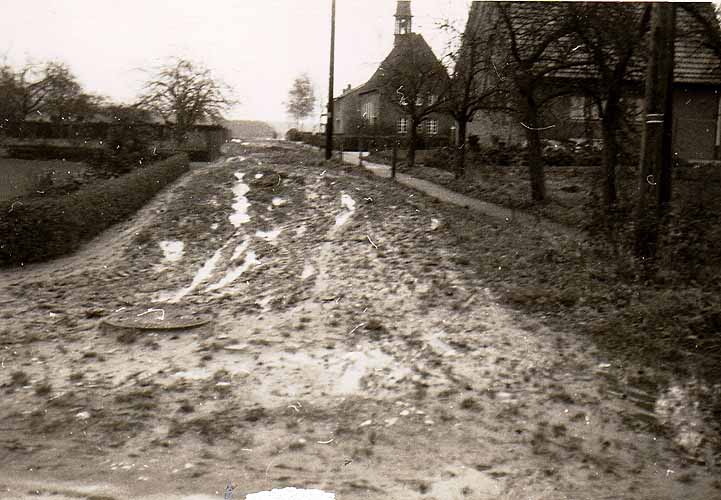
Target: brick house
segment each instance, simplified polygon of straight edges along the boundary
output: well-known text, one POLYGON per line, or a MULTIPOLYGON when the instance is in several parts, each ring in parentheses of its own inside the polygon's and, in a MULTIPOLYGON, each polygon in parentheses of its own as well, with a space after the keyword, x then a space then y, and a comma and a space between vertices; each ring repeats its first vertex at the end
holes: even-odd
MULTIPOLYGON (((674 114, 673 134, 675 155, 686 160, 720 160, 721 145, 721 62, 703 40, 692 18, 684 9, 677 7, 673 98, 674 114)), ((597 141, 600 137, 600 123, 596 109, 588 96, 583 93, 583 86, 594 80, 594 71, 592 65, 554 72, 546 77, 549 87, 567 86, 578 90, 555 100, 544 112, 544 123, 554 125, 543 132, 543 138, 553 140, 586 140, 597 141)), ((517 117, 510 113, 498 112, 479 112, 469 124, 468 135, 477 135, 482 145, 490 145, 495 143, 520 144, 525 141, 525 133, 517 117)), ((624 98, 629 108, 631 140, 640 140, 643 116, 643 97, 647 54, 643 46, 635 55, 630 65, 624 98)), ((532 2, 505 2, 473 1, 469 18, 488 26, 497 18, 499 6, 503 4, 510 6, 514 19, 549 16, 550 11, 532 2)), ((712 3, 697 3, 704 15, 714 17, 712 3)), ((645 4, 638 2, 639 10, 645 4)))
MULTIPOLYGON (((406 136, 409 132, 410 121, 389 96, 388 79, 397 67, 412 59, 421 65, 441 67, 440 63, 430 47, 421 34, 413 33, 412 26, 411 1, 397 1, 395 17, 395 32, 394 47, 368 81, 353 88, 349 85, 334 101, 335 118, 334 133, 341 135, 395 135, 406 136)), ((421 139, 431 137, 441 137, 450 138, 453 122, 452 118, 446 114, 435 112, 426 117, 417 129, 421 139)), ((430 85, 428 91, 417 96, 417 105, 433 104, 439 97, 441 85, 430 85)), ((447 73, 443 72, 442 78, 447 78, 447 73)))

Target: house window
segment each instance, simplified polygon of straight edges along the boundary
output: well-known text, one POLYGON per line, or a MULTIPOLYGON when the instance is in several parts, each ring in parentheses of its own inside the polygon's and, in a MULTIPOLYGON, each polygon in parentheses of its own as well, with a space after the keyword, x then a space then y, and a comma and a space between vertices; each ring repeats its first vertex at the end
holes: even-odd
POLYGON ((408 119, 406 118, 399 118, 397 124, 397 128, 398 134, 406 134, 408 131, 408 119))
POLYGON ((430 94, 428 98, 428 105, 433 105, 436 103, 437 99, 437 95, 430 94))
POLYGON ((585 98, 580 96, 571 96, 569 103, 570 104, 569 117, 572 120, 581 120, 581 121, 585 119, 585 98))
POLYGON ((372 125, 376 122, 377 115, 375 109, 374 103, 372 101, 368 101, 363 104, 362 109, 362 116, 365 121, 372 125))
POLYGON ((426 123, 427 129, 427 133, 430 135, 434 135, 438 134, 438 120, 434 119, 428 119, 426 123))
POLYGON ((569 119, 574 120, 583 121, 587 119, 594 120, 598 120, 599 116, 598 109, 595 103, 589 98, 582 96, 572 96, 569 101, 569 119))

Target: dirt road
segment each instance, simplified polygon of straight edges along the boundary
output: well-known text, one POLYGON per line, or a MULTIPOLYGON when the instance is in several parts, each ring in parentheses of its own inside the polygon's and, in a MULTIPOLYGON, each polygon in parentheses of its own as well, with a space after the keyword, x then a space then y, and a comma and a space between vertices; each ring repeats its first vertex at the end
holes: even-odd
POLYGON ((623 375, 613 361, 599 358, 592 346, 571 334, 551 331, 540 323, 502 308, 459 250, 446 223, 463 212, 353 168, 321 163, 309 152, 273 143, 232 146, 227 159, 194 168, 133 218, 87 245, 77 255, 21 269, 0 271, 0 384, 0 498, 105 499, 146 498, 222 498, 228 482, 234 484, 233 498, 282 487, 319 489, 342 499, 704 499, 721 498, 711 461, 699 456, 699 438, 690 414, 687 427, 673 434, 657 427, 659 411, 678 412, 673 400, 659 401, 617 390, 623 375), (150 326, 213 319, 195 328, 169 330, 129 329, 111 325, 131 321, 150 326))

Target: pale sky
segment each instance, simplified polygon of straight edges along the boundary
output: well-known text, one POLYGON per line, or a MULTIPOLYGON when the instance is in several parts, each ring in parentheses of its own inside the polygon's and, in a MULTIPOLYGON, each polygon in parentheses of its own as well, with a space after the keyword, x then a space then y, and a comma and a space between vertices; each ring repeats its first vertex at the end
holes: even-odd
MULTIPOLYGON (((69 65, 87 91, 107 96, 119 102, 133 102, 147 76, 142 70, 156 66, 171 57, 186 57, 202 63, 233 88, 241 104, 227 113, 228 118, 283 121, 287 119, 283 103, 294 78, 305 71, 315 83, 316 95, 327 99, 331 0, 0 0, 4 4, 0 10, 0 54, 11 64, 22 64, 27 61, 60 60, 69 65)), ((354 86, 364 82, 392 48, 396 0, 337 0, 335 95, 349 83, 354 86)), ((469 0, 412 0, 415 32, 423 34, 440 58, 448 38, 436 27, 442 19, 453 19, 462 27, 470 4, 469 0)))

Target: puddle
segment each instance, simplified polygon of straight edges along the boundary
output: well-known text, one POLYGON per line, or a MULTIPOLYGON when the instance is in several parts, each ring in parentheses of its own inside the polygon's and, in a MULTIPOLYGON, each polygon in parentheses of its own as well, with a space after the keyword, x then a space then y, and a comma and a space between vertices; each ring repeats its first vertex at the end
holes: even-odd
POLYGON ((213 223, 210 227, 210 229, 214 231, 218 229, 219 225, 218 223, 213 223))
POLYGON ((441 224, 439 220, 435 218, 432 218, 431 221, 431 230, 436 230, 441 224))
POLYGON ((270 491, 259 492, 246 495, 245 500, 335 500, 336 498, 334 493, 325 492, 321 490, 295 489, 297 488, 289 487, 291 488, 274 489, 270 491))
POLYGON ((674 384, 661 394, 656 402, 654 411, 660 423, 673 431, 673 441, 691 455, 699 455, 702 449, 706 432, 704 420, 699 408, 699 402, 691 394, 692 387, 674 384))
POLYGON ((297 227, 295 231, 296 236, 301 236, 305 234, 307 229, 305 225, 301 225, 297 227))
POLYGON ((249 240, 244 240, 241 244, 237 245, 231 257, 231 261, 235 261, 237 259, 246 251, 248 247, 250 242, 249 240))
POLYGON ((238 227, 242 224, 249 222, 250 218, 247 212, 250 204, 245 196, 249 190, 248 185, 243 182, 244 173, 235 173, 235 177, 238 179, 238 183, 233 188, 233 192, 236 197, 236 201, 232 206, 234 213, 228 218, 233 226, 238 227))
POLYGON ((243 156, 234 156, 226 159, 226 163, 241 162, 245 161, 247 158, 243 156))
POLYGON ((351 216, 352 216, 352 212, 348 212, 346 211, 336 217, 335 222, 336 226, 340 226, 346 223, 351 216))
POLYGON ((267 231, 268 232, 262 231, 256 231, 255 236, 259 238, 263 239, 269 242, 274 242, 278 237, 282 231, 280 228, 275 230, 267 231))
POLYGON ((260 261, 256 259, 256 255, 254 251, 248 251, 245 257, 243 264, 234 268, 227 272, 225 276, 218 282, 205 288, 208 291, 214 291, 225 287, 231 284, 245 272, 253 266, 260 264, 260 261))
POLYGON ((346 223, 353 214, 355 210, 355 201, 347 194, 343 193, 341 196, 341 205, 347 210, 336 216, 336 226, 340 226, 346 223))
POLYGON ((173 374, 174 377, 179 378, 184 378, 190 380, 201 380, 205 379, 210 378, 211 374, 207 368, 193 368, 191 369, 177 372, 173 374))
POLYGON ((382 391, 397 391, 398 383, 411 375, 411 369, 402 365, 393 357, 377 349, 347 352, 336 350, 299 351, 295 352, 267 350, 258 354, 247 344, 238 343, 217 354, 217 364, 212 367, 196 367, 174 373, 172 377, 193 380, 210 380, 218 367, 224 368, 235 377, 241 377, 251 390, 250 399, 263 404, 274 404, 273 400, 279 399, 285 401, 289 398, 300 398, 323 393, 336 396, 347 396, 367 391, 377 395, 382 391))
POLYGON ((370 349, 344 353, 336 351, 298 352, 294 353, 284 352, 275 352, 263 353, 259 359, 275 376, 263 379, 264 389, 272 394, 283 394, 290 397, 300 397, 309 392, 308 387, 320 388, 325 392, 336 395, 349 395, 362 391, 364 381, 371 382, 369 378, 381 379, 384 385, 392 386, 411 373, 410 369, 402 366, 392 357, 377 349, 370 349))
POLYGON ((354 211, 355 209, 356 202, 348 195, 344 193, 343 193, 341 197, 341 202, 342 206, 346 208, 350 211, 354 211))
POLYGON ((217 249, 211 258, 209 258, 197 272, 189 286, 173 293, 167 293, 161 294, 159 301, 172 303, 180 301, 184 297, 193 291, 210 277, 217 264, 217 263, 221 256, 221 249, 217 249))
MULTIPOLYGON (((358 392, 361 388, 362 379, 371 372, 383 370, 392 366, 394 358, 377 350, 372 350, 367 352, 350 352, 344 356, 343 371, 341 377, 337 379, 335 388, 338 393, 347 394, 358 392)), ((403 378, 397 375, 389 378, 403 378)))
POLYGON ((437 354, 441 356, 451 356, 456 354, 456 351, 448 344, 444 340, 445 334, 441 333, 437 333, 432 335, 430 340, 428 342, 428 346, 437 354))
POLYGON ((278 197, 274 197, 272 200, 272 205, 275 206, 281 206, 286 204, 287 202, 287 200, 278 197))
POLYGON ((501 491, 501 487, 498 481, 479 471, 464 466, 450 467, 443 473, 444 479, 434 482, 431 487, 428 495, 439 500, 454 500, 468 497, 468 494, 472 492, 472 498, 480 500, 490 500, 499 498, 501 491))
POLYGON ((262 173, 258 173, 256 174, 255 174, 254 178, 256 179, 260 179, 265 175, 262 173))
POLYGON ((312 276, 317 272, 312 264, 306 263, 302 272, 301 276, 301 280, 303 280, 307 279, 312 276))
POLYGON ((164 254, 164 259, 170 262, 177 262, 182 258, 184 250, 184 243, 180 241, 160 241, 159 245, 164 254))

